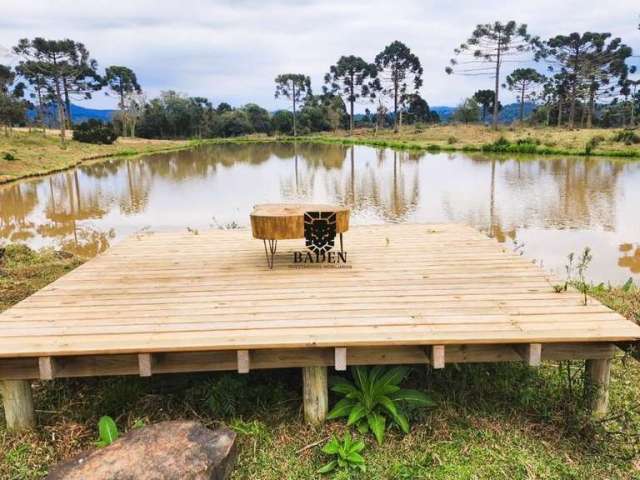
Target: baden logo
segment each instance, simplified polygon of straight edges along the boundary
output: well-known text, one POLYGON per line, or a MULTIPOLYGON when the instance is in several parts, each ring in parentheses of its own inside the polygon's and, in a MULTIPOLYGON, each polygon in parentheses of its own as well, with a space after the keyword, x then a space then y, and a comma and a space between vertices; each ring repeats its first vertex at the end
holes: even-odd
POLYGON ((336 212, 306 212, 304 215, 304 231, 306 247, 312 252, 318 254, 325 254, 332 250, 335 244, 336 228, 336 212))
POLYGON ((307 252, 294 252, 294 263, 328 263, 333 264, 346 263, 346 253, 341 248, 340 252, 336 252, 332 251, 335 245, 335 238, 337 233, 335 212, 305 212, 304 217, 304 228, 305 244, 308 250, 307 252))

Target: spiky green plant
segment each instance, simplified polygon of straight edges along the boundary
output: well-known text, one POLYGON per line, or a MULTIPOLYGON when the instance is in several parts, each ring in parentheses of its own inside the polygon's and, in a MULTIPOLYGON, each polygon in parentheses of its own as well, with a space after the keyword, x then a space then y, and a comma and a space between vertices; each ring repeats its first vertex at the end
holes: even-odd
POLYGON ((373 368, 357 367, 352 368, 353 382, 341 377, 332 377, 330 390, 345 397, 338 401, 328 415, 329 420, 347 416, 347 426, 355 425, 361 433, 373 432, 378 444, 382 444, 387 426, 387 419, 396 424, 404 433, 409 433, 409 421, 401 409, 401 403, 422 407, 432 407, 436 403, 426 394, 417 390, 403 389, 399 386, 409 373, 410 369, 406 367, 386 367, 378 366, 373 368))
POLYGON ((365 472, 365 461, 360 453, 366 447, 362 440, 353 441, 348 430, 340 441, 334 436, 321 450, 326 454, 334 456, 334 459, 319 469, 317 473, 324 474, 334 471, 336 468, 349 469, 358 469, 365 472))

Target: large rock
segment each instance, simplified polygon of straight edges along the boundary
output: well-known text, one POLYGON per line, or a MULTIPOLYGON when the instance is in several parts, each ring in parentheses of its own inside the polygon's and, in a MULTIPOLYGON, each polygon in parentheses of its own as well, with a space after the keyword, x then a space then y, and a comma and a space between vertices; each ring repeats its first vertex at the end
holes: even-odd
POLYGON ((229 429, 209 430, 199 423, 186 421, 173 421, 160 423, 131 431, 108 447, 84 453, 53 468, 47 478, 51 480, 225 480, 232 470, 236 454, 235 433, 229 429))

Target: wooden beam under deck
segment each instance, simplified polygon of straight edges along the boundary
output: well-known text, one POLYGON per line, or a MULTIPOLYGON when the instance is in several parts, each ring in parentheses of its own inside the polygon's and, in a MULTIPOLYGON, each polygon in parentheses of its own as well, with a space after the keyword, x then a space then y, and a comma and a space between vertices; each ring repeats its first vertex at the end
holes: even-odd
MULTIPOLYGON (((137 375, 148 376, 151 372, 146 366, 146 360, 141 363, 141 358, 153 358, 152 374, 218 371, 240 371, 238 351, 214 351, 210 352, 171 352, 148 354, 128 354, 54 357, 56 378, 85 377, 119 375, 137 375)), ((250 352, 250 369, 256 369, 292 368, 312 366, 335 367, 335 349, 325 348, 256 350, 250 352)), ((421 346, 402 347, 350 348, 346 351, 348 365, 432 364, 430 354, 421 346)), ((519 362, 523 360, 519 349, 511 345, 448 345, 446 349, 446 363, 476 363, 519 362)), ((590 343, 586 344, 547 344, 541 346, 541 360, 550 361, 600 359, 608 359, 613 357, 616 347, 610 343, 590 343)), ((0 379, 16 380, 41 378, 38 358, 0 359, 0 379)), ((243 371, 249 367, 248 360, 241 360, 243 371)))

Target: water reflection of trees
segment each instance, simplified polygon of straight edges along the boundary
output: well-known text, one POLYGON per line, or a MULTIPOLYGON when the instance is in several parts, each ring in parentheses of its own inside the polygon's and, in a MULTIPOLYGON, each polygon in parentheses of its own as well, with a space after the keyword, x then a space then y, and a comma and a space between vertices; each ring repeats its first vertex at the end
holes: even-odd
POLYGON ((61 249, 91 256, 104 250, 109 246, 109 238, 113 238, 113 232, 99 232, 87 225, 83 225, 79 222, 103 217, 107 211, 101 200, 100 189, 82 189, 78 169, 51 176, 42 180, 35 180, 8 185, 0 189, 0 237, 10 241, 26 241, 37 238, 49 239, 49 243, 61 249), (42 219, 38 220, 35 210, 41 204, 42 219))
POLYGON ((280 179, 280 190, 282 198, 297 201, 310 198, 313 196, 318 168, 309 168, 305 165, 302 158, 296 152, 292 159, 292 170, 291 174, 285 176, 280 179))
POLYGON ((353 210, 356 214, 360 211, 371 209, 383 220, 393 222, 405 221, 415 210, 419 201, 419 190, 420 186, 418 168, 406 168, 415 166, 415 157, 408 153, 388 150, 377 150, 374 164, 356 158, 356 148, 351 146, 348 158, 349 162, 346 174, 331 184, 328 189, 331 194, 353 210))
POLYGON ((342 169, 344 163, 348 148, 342 145, 326 144, 302 144, 297 147, 297 153, 302 154, 306 164, 310 168, 338 169, 342 169))
POLYGON ((555 198, 546 199, 541 212, 544 216, 546 227, 567 227, 576 228, 597 225, 607 230, 613 230, 616 222, 616 200, 617 184, 624 167, 620 162, 597 159, 579 159, 571 158, 557 159, 553 158, 543 162, 517 162, 517 168, 505 170, 505 180, 515 188, 522 189, 526 188, 533 189, 537 177, 538 183, 543 174, 553 179, 555 186, 555 198))
POLYGON ((535 223, 546 228, 587 228, 597 226, 610 231, 615 228, 616 221, 618 182, 626 165, 622 162, 599 159, 565 158, 548 157, 543 160, 472 154, 468 157, 476 164, 490 164, 489 218, 487 228, 490 232, 499 227, 503 231, 510 231, 517 227, 527 227, 535 223), (505 197, 512 202, 519 202, 528 209, 515 211, 511 205, 501 205, 495 201, 496 188, 507 189, 505 197), (500 221, 500 212, 510 212, 510 218, 504 222, 500 221))
POLYGON ((33 230, 36 224, 28 218, 38 203, 38 195, 36 185, 32 182, 30 183, 19 183, 10 185, 0 188, 0 237, 10 241, 24 241, 33 237, 33 230))
MULTIPOLYGON (((416 211, 426 184, 420 182, 418 162, 425 154, 327 144, 282 143, 205 145, 192 150, 152 155, 137 159, 112 160, 83 166, 76 170, 0 188, 0 237, 11 241, 43 238, 52 239, 53 244, 87 252, 100 251, 108 245, 113 232, 99 232, 91 224, 116 208, 125 216, 142 214, 147 210, 154 184, 159 180, 176 184, 196 179, 210 179, 222 168, 230 168, 242 164, 257 166, 276 159, 277 172, 287 169, 284 175, 279 174, 282 198, 299 200, 323 197, 350 206, 356 215, 362 211, 386 221, 406 221, 416 211)), ((597 226, 611 231, 616 223, 616 195, 619 190, 618 182, 625 169, 625 163, 605 160, 565 158, 547 158, 540 160, 470 154, 471 167, 457 154, 450 154, 449 159, 461 161, 451 165, 450 175, 472 173, 477 190, 449 199, 446 190, 442 191, 441 210, 453 221, 462 221, 482 227, 501 241, 514 240, 518 228, 533 226, 557 228, 580 228, 597 226)), ((635 255, 623 252, 622 263, 634 262, 635 255)), ((424 167, 429 172, 431 156, 424 167)))
POLYGON ((126 160, 125 164, 127 185, 125 190, 118 197, 118 202, 121 212, 127 215, 138 214, 144 211, 147 207, 152 183, 146 162, 132 161, 126 160))

